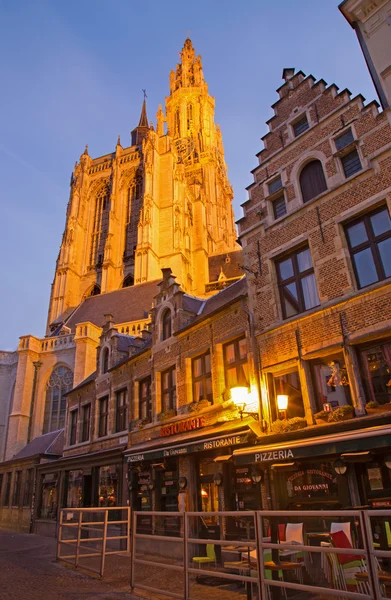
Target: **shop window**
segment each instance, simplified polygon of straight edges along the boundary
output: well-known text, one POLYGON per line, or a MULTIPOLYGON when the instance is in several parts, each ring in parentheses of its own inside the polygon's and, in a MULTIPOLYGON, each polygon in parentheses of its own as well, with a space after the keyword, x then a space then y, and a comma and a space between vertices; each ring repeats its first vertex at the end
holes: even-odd
POLYGON ((68 368, 64 366, 58 366, 53 371, 49 379, 46 390, 45 408, 44 413, 43 433, 47 433, 53 431, 64 428, 66 411, 66 398, 65 394, 72 388, 73 382, 73 372, 68 368))
POLYGON ((76 470, 67 472, 67 485, 66 508, 78 508, 82 507, 82 498, 83 476, 83 470, 76 470))
POLYGON ((102 363, 102 373, 107 373, 109 368, 109 350, 108 348, 104 348, 103 352, 102 363))
POLYGON ((8 472, 7 474, 6 472, 5 489, 3 503, 4 506, 8 506, 10 502, 11 487, 12 473, 13 472, 8 472))
POLYGON ((126 431, 128 427, 127 416, 128 399, 128 394, 127 387, 123 389, 116 392, 116 419, 115 417, 116 425, 116 429, 115 427, 116 432, 126 431))
POLYGON ((90 403, 85 405, 82 408, 82 418, 81 437, 80 441, 85 442, 89 440, 90 436, 90 427, 91 409, 91 405, 90 403))
POLYGON ((285 417, 287 418, 304 417, 304 407, 301 389, 299 374, 297 370, 294 370, 283 375, 273 375, 274 392, 275 406, 273 411, 276 416, 281 418, 285 417), (279 413, 277 403, 277 395, 284 395, 288 396, 288 402, 287 409, 283 415, 279 413))
POLYGON ((98 437, 105 437, 108 433, 108 397, 106 397, 99 399, 99 404, 98 425, 98 437))
POLYGON ((391 402, 391 343, 385 343, 385 344, 373 346, 361 351, 360 355, 363 368, 363 376, 368 400, 376 402, 380 404, 385 404, 391 402))
POLYGON ((176 410, 176 370, 175 366, 174 366, 166 370, 161 373, 161 388, 162 408, 162 412, 165 412, 169 410, 176 410))
POLYGON ((193 392, 193 402, 198 402, 205 399, 209 400, 211 402, 213 401, 211 367, 211 355, 209 350, 205 353, 192 359, 192 370, 193 392))
POLYGON ((309 125, 308 120, 306 115, 304 115, 298 120, 293 124, 293 129, 295 137, 297 137, 309 128, 309 125))
POLYGON ((285 215, 287 212, 286 204, 285 199, 283 194, 277 198, 272 201, 274 218, 277 219, 285 215))
POLYGON ((277 274, 283 313, 283 317, 287 318, 303 312, 320 305, 310 251, 308 248, 301 248, 277 262, 277 274))
POLYGON ((74 410, 70 412, 70 429, 69 444, 71 445, 75 445, 76 443, 78 414, 78 410, 74 410))
POLYGON ((26 473, 24 486, 23 501, 23 506, 31 506, 32 501, 33 487, 33 469, 27 469, 26 473))
POLYGON ((149 376, 139 381, 139 419, 145 419, 152 420, 152 409, 151 386, 151 377, 149 376))
MULTIPOLYGON (((177 461, 167 461, 164 465, 163 470, 159 471, 158 480, 160 491, 160 510, 167 512, 174 512, 178 511, 178 496, 179 488, 178 481, 179 477, 177 461)), ((160 532, 164 535, 170 535, 177 536, 181 525, 179 517, 165 517, 163 521, 163 531, 160 532)))
POLYGON ((387 207, 382 207, 357 219, 351 223, 347 224, 345 228, 350 252, 359 288, 365 287, 378 281, 383 280, 391 276, 391 220, 387 207))
POLYGON ((47 519, 56 520, 57 516, 58 493, 57 486, 58 473, 50 473, 44 475, 42 485, 41 494, 41 498, 39 514, 40 518, 47 519))
POLYGON ((303 202, 307 202, 327 190, 327 186, 323 170, 322 163, 318 160, 313 160, 302 169, 300 176, 300 185, 303 202))
POLYGON ((99 507, 109 507, 118 506, 119 483, 120 465, 111 465, 109 466, 104 466, 99 468, 99 486, 98 490, 99 498, 99 507))
POLYGON ((223 352, 226 388, 230 389, 242 381, 244 376, 249 384, 248 360, 247 355, 247 345, 245 337, 243 336, 223 345, 223 352))
POLYGON ((12 502, 12 506, 19 506, 21 498, 20 499, 21 493, 21 482, 22 470, 21 472, 20 470, 15 472, 14 481, 13 495, 12 502))
MULTIPOLYGON (((152 494, 150 488, 151 483, 153 482, 152 467, 146 465, 139 469, 134 469, 131 473, 133 493, 132 506, 133 509, 139 511, 152 511, 152 494)), ((147 534, 152 534, 152 517, 150 516, 139 515, 137 519, 137 528, 140 533, 147 534)))
MULTIPOLYGON (((199 500, 200 510, 203 512, 218 512, 219 508, 218 503, 218 486, 215 485, 214 480, 214 476, 217 471, 217 467, 213 458, 200 459, 199 466, 199 500)), ((215 523, 217 519, 209 516, 203 519, 208 526, 215 523)))
POLYGON ((172 333, 172 328, 171 311, 170 309, 166 309, 163 313, 161 323, 162 321, 162 340, 165 340, 171 337, 172 333))
POLYGON ((308 506, 308 508, 315 506, 327 506, 331 502, 334 508, 338 501, 338 493, 337 476, 331 462, 322 463, 320 462, 312 464, 311 463, 303 464, 301 469, 296 468, 292 471, 286 471, 278 476, 285 481, 286 491, 288 502, 287 509, 294 509, 301 505, 308 506))
POLYGON ((342 353, 337 355, 324 358, 324 359, 313 361, 311 365, 314 381, 314 387, 316 394, 316 402, 318 410, 322 410, 325 403, 329 403, 334 408, 352 403, 351 399, 349 382, 343 354, 342 353))

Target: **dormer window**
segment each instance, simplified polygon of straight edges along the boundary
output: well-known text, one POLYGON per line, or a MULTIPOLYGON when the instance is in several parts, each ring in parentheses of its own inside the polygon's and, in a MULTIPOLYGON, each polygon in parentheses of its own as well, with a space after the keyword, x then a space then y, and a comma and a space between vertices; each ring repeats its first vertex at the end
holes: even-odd
POLYGON ((172 326, 171 313, 170 309, 166 309, 163 313, 162 318, 162 339, 163 341, 171 337, 172 333, 172 326))
POLYGON ((107 373, 109 368, 109 349, 107 348, 105 348, 103 352, 102 363, 102 373, 107 373))

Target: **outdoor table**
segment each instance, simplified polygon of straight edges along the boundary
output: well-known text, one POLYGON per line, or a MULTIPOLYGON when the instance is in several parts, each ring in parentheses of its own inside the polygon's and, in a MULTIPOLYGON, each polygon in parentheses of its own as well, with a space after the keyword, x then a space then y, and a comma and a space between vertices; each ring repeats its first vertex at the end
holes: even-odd
POLYGON ((294 571, 298 571, 298 579, 301 584, 303 579, 302 571, 304 566, 302 563, 289 561, 277 561, 279 562, 271 561, 265 561, 264 564, 264 568, 271 571, 289 571, 293 572, 294 571))
MULTIPOLYGON (((235 561, 231 562, 224 562, 224 568, 233 571, 237 571, 240 575, 251 576, 251 570, 257 569, 248 562, 240 561, 235 561)), ((251 586, 251 582, 245 582, 246 586, 247 600, 252 600, 251 586)))

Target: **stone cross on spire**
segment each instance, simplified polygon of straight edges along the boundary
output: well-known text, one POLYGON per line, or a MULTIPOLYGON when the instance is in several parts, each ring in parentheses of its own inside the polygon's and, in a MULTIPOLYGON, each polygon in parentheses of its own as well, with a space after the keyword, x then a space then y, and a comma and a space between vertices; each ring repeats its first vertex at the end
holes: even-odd
POLYGON ((143 139, 146 135, 149 129, 149 124, 147 115, 146 104, 146 100, 147 96, 146 94, 146 90, 142 89, 144 96, 140 118, 138 126, 131 132, 131 141, 132 145, 139 145, 143 139))

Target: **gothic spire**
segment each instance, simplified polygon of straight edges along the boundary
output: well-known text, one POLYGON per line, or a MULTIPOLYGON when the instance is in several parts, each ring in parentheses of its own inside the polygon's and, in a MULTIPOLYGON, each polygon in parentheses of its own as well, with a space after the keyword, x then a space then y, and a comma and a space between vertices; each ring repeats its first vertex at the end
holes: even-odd
POLYGON ((146 90, 142 90, 144 94, 144 96, 140 118, 138 126, 131 132, 131 141, 132 145, 137 145, 141 144, 142 139, 145 138, 149 128, 148 117, 147 119, 146 100, 147 96, 146 94, 146 90))
POLYGON ((176 71, 171 71, 170 76, 170 89, 171 93, 180 88, 195 87, 202 87, 205 83, 202 68, 202 61, 200 55, 196 56, 194 47, 190 38, 187 38, 180 53, 181 61, 176 67, 176 71))
POLYGON ((146 99, 147 97, 145 88, 144 90, 143 88, 144 98, 139 122, 138 127, 148 127, 148 121, 146 107, 146 99))

